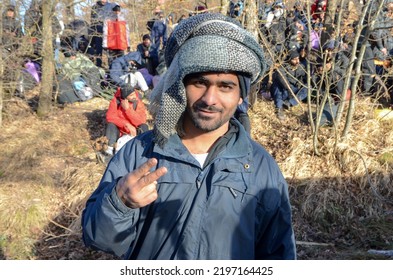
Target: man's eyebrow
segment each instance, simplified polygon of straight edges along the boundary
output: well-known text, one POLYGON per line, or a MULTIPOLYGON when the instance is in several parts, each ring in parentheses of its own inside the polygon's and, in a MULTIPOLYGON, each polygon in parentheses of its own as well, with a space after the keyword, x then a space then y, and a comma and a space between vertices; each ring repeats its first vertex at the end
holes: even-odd
POLYGON ((231 86, 229 85, 235 86, 238 84, 234 82, 229 80, 223 80, 218 82, 222 85, 231 86))

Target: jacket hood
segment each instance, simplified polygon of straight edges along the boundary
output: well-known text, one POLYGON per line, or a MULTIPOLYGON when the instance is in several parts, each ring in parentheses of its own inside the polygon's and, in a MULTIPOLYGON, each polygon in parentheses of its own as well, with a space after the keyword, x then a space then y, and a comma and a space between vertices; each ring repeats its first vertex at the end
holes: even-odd
POLYGON ((139 64, 143 63, 142 62, 141 54, 138 52, 131 52, 127 54, 124 57, 124 59, 128 62, 132 60, 139 64))

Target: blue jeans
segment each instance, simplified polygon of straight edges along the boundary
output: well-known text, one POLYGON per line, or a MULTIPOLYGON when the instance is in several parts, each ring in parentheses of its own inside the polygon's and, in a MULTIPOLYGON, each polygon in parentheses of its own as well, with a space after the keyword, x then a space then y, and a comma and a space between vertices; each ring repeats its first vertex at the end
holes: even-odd
MULTIPOLYGON (((274 101, 276 108, 280 108, 279 109, 283 108, 283 104, 285 100, 289 102, 291 106, 295 106, 298 104, 297 100, 293 97, 291 97, 291 93, 287 90, 277 85, 272 84, 272 93, 274 101)), ((298 89, 297 87, 291 87, 292 90, 296 97, 299 101, 302 101, 307 98, 307 90, 306 88, 302 88, 298 89)))

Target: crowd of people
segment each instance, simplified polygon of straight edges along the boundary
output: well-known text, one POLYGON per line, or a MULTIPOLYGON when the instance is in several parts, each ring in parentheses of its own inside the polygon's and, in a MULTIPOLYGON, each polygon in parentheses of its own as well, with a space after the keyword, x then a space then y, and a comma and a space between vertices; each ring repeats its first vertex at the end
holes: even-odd
MULTIPOLYGON (((368 37, 362 36, 354 46, 354 35, 359 27, 362 35, 368 32, 367 25, 377 10, 379 1, 375 0, 369 6, 364 24, 357 24, 364 2, 355 0, 347 0, 344 7, 337 7, 337 13, 342 12, 342 21, 329 27, 323 26, 327 7, 327 0, 315 0, 311 4, 308 12, 306 2, 296 1, 292 7, 280 0, 260 1, 258 14, 260 31, 259 42, 266 51, 270 66, 270 73, 265 76, 259 87, 264 94, 274 101, 277 117, 281 120, 285 120, 285 111, 305 101, 311 91, 311 97, 330 95, 334 106, 341 102, 341 97, 351 93, 353 74, 348 72, 352 50, 359 56, 361 47, 366 46, 361 63, 362 74, 358 87, 363 96, 376 96, 381 87, 387 88, 392 96, 392 78, 386 74, 391 72, 393 49, 393 38, 391 30, 393 23, 393 0, 383 0, 382 10, 375 19, 375 24, 368 37), (336 34, 336 29, 340 29, 340 34, 336 34), (309 75, 311 82, 306 81, 309 75), (344 81, 350 76, 349 82, 344 81)), ((154 16, 146 21, 146 32, 141 37, 141 42, 131 42, 129 24, 126 19, 124 6, 107 0, 99 0, 92 6, 89 25, 85 20, 77 19, 72 21, 65 26, 56 16, 52 16, 52 32, 58 36, 54 42, 55 50, 57 89, 57 103, 64 104, 87 100, 100 93, 109 91, 107 98, 112 99, 120 88, 130 84, 137 91, 140 98, 148 99, 153 88, 158 85, 160 79, 168 69, 163 55, 170 35, 181 21, 200 13, 210 13, 205 6, 199 5, 189 14, 176 17, 174 13, 165 14, 159 7, 154 10, 154 16)), ((24 91, 40 82, 41 66, 41 55, 43 43, 41 0, 32 0, 24 16, 24 30, 18 19, 14 5, 7 5, 3 15, 3 55, 11 53, 21 48, 22 37, 28 38, 30 45, 30 55, 22 57, 23 70, 21 75, 15 74, 15 68, 11 63, 6 74, 19 85, 16 89, 16 94, 22 96, 24 91)), ((245 23, 244 0, 230 0, 227 16, 241 24, 245 23)), ((247 97, 237 109, 236 114, 249 132, 250 128, 247 111, 249 106, 247 97)))
POLYGON ((269 52, 272 66, 270 80, 268 76, 263 84, 266 95, 273 99, 275 104, 277 117, 281 120, 285 119, 285 111, 307 99, 309 89, 312 97, 329 95, 334 106, 349 96, 354 78, 354 72, 347 72, 350 66, 355 70, 355 63, 360 60, 362 73, 360 81, 356 85, 361 95, 379 97, 381 89, 389 91, 391 105, 393 96, 391 72, 391 65, 393 53, 393 0, 382 0, 382 10, 377 13, 380 1, 370 1, 363 24, 359 24, 361 13, 366 4, 361 1, 352 0, 346 1, 344 7, 336 6, 336 15, 341 14, 341 21, 326 26, 324 21, 327 10, 327 0, 314 0, 308 12, 306 2, 296 1, 293 6, 288 6, 281 0, 275 1, 266 1, 259 11, 261 38, 263 44, 269 52), (354 64, 350 65, 352 50, 355 50, 354 64), (359 31, 361 35, 359 41, 355 43, 355 34, 359 31), (364 56, 360 56, 361 46, 365 46, 364 56), (369 25, 375 17, 375 24, 372 29, 369 25), (307 84, 307 76, 311 77, 311 83, 307 84), (310 66, 310 71, 307 75, 307 66, 310 66), (349 76, 349 83, 344 82, 349 76), (365 37, 369 31, 370 36, 365 37))

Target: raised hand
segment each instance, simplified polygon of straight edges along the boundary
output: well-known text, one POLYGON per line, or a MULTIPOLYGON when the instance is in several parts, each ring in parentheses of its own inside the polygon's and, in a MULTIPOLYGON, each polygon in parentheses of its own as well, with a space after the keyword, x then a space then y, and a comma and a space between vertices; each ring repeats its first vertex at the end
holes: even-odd
POLYGON ((156 180, 168 172, 166 167, 161 167, 150 173, 151 168, 157 165, 157 159, 154 158, 150 159, 132 172, 126 175, 120 179, 116 187, 116 190, 119 197, 123 202, 127 206, 131 208, 140 208, 150 204, 158 198, 158 194, 156 188, 157 184, 156 180))

